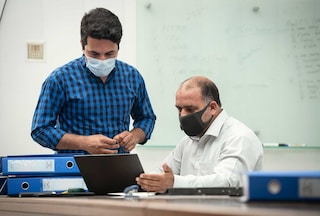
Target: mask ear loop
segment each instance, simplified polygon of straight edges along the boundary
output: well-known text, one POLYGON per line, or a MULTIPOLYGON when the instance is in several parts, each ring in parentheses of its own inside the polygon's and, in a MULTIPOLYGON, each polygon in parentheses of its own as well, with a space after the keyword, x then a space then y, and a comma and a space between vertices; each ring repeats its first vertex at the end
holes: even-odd
POLYGON ((215 100, 213 100, 209 103, 214 102, 215 102, 215 103, 214 107, 220 107, 220 109, 212 108, 210 108, 215 110, 215 114, 211 115, 213 116, 213 120, 216 119, 219 114, 220 113, 221 113, 223 109, 219 106, 215 100))
MULTIPOLYGON (((211 114, 211 116, 209 120, 204 123, 206 124, 213 121, 216 117, 215 118, 214 114, 211 114)), ((212 101, 208 102, 208 105, 207 103, 206 108, 208 108, 210 104, 210 103, 214 101, 215 102, 213 99, 212 101)), ((211 109, 215 109, 213 108, 210 106, 211 109)))

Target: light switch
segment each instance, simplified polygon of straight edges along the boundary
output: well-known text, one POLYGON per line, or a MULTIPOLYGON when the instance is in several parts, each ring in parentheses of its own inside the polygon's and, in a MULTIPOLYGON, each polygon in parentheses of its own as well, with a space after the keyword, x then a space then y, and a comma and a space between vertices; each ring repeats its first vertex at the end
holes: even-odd
POLYGON ((27 58, 31 60, 44 60, 44 44, 42 43, 27 43, 27 58))

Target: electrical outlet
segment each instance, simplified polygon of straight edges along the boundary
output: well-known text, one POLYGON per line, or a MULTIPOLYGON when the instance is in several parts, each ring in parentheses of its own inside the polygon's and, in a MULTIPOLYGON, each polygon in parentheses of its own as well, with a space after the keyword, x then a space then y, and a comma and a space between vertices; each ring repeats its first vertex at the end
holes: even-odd
POLYGON ((44 60, 44 43, 33 43, 29 42, 31 43, 27 43, 27 59, 32 60, 44 60))

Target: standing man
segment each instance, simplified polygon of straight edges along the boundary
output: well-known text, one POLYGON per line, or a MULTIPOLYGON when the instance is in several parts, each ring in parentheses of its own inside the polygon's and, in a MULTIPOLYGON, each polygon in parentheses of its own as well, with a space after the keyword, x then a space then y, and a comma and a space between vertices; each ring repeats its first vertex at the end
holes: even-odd
POLYGON ((137 143, 143 144, 149 139, 154 128, 156 118, 150 102, 143 78, 135 68, 117 59, 122 33, 122 26, 117 16, 105 8, 96 8, 83 16, 81 23, 81 43, 83 52, 82 56, 54 70, 43 83, 38 103, 33 116, 31 137, 38 143, 43 146, 61 153, 109 154, 128 152, 134 149, 137 143), (133 123, 133 128, 129 130, 131 116, 133 123))
POLYGON ((180 125, 183 130, 187 134, 166 159, 159 173, 142 174, 136 178, 138 184, 146 191, 165 192, 168 188, 177 187, 236 187, 241 186, 240 174, 245 171, 259 170, 262 166, 263 149, 262 144, 252 130, 239 121, 229 116, 226 111, 222 109, 218 89, 212 81, 205 77, 196 76, 184 81, 176 92, 176 108, 178 109, 180 125))

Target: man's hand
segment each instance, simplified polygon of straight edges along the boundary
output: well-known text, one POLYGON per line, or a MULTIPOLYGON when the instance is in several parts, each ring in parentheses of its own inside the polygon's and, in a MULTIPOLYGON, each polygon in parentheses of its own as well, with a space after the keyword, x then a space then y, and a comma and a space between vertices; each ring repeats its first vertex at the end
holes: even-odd
POLYGON ((136 147, 137 143, 140 143, 144 141, 146 136, 145 137, 145 133, 139 128, 134 128, 134 129, 129 132, 130 131, 124 131, 114 137, 113 139, 117 140, 118 144, 120 144, 120 146, 124 147, 126 152, 130 152, 136 147))
POLYGON ((128 152, 132 151, 135 147, 138 141, 137 139, 131 132, 127 131, 123 131, 123 132, 115 136, 114 138, 120 146, 124 147, 126 152, 128 152))
POLYGON ((118 140, 112 139, 110 138, 101 134, 96 134, 98 135, 92 135, 87 137, 87 144, 84 150, 85 150, 91 154, 114 154, 118 153, 118 149, 120 146, 117 141, 118 140))
POLYGON ((174 175, 171 168, 165 163, 162 167, 163 167, 164 172, 160 174, 142 174, 138 177, 136 178, 137 184, 141 186, 142 189, 151 192, 158 192, 162 193, 166 192, 167 189, 172 187, 174 183, 174 175))
POLYGON ((108 137, 101 134, 98 134, 87 136, 72 134, 66 133, 61 139, 56 147, 58 149, 82 150, 84 150, 91 154, 114 154, 118 153, 118 149, 120 146, 124 147, 125 151, 128 152, 132 151, 135 148, 136 144, 145 141, 145 135, 143 131, 139 128, 135 128, 129 132, 130 131, 124 131, 117 135, 113 138, 108 137))
POLYGON ((117 140, 108 137, 101 134, 92 135, 88 136, 84 136, 72 134, 65 134, 60 141, 57 146, 57 149, 65 149, 80 150, 84 150, 90 153, 91 154, 114 154, 118 153, 118 149, 120 146, 117 142, 117 140))

